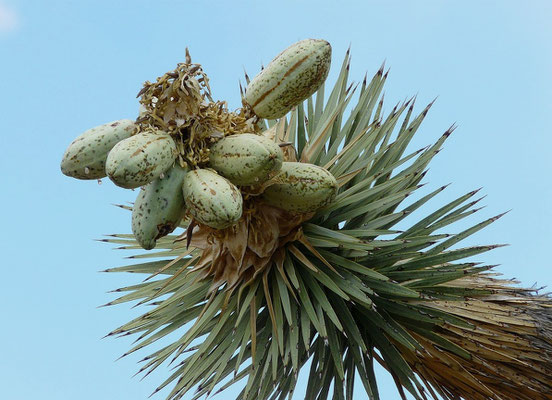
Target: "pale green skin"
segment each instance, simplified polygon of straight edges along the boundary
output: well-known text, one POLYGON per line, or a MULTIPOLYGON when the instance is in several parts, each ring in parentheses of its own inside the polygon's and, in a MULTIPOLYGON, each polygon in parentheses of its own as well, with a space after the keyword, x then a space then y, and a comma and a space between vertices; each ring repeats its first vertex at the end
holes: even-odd
POLYGON ((243 202, 240 190, 228 180, 215 172, 207 169, 196 169, 188 173, 184 180, 183 189, 183 193, 187 208, 193 217, 199 222, 212 228, 219 229, 223 229, 232 226, 241 218, 243 202))
POLYGON ((177 155, 176 146, 174 140, 168 135, 160 132, 155 134, 151 133, 141 133, 130 137, 116 144, 108 155, 106 163, 106 172, 109 178, 118 186, 125 188, 131 189, 146 185, 156 179, 164 172, 168 170, 173 164, 177 155))
POLYGON ((265 137, 259 135, 246 133, 227 136, 220 140, 210 148, 210 157, 209 166, 236 185, 246 186, 259 184, 264 182, 271 176, 280 169, 283 161, 283 154, 281 148, 273 141, 265 137))
POLYGON ((95 179, 100 179, 107 176, 105 170, 106 161, 108 154, 117 143, 131 136, 136 127, 133 121, 127 119, 123 119, 101 125, 86 131, 75 139, 68 147, 63 156, 61 163, 61 169, 62 173, 73 178, 86 180, 95 179))
POLYGON ((323 168, 312 164, 295 162, 283 162, 279 177, 277 178, 283 182, 269 186, 263 193, 262 197, 264 201, 270 205, 277 207, 294 214, 313 212, 322 207, 330 203, 334 199, 338 189, 338 185, 336 179, 330 172, 323 168))
POLYGON ((164 173, 164 177, 155 180, 142 188, 139 193, 133 207, 132 216, 132 231, 137 241, 144 249, 149 250, 154 248, 158 239, 174 231, 185 214, 185 203, 182 191, 182 186, 187 170, 177 165, 176 165, 164 173))
POLYGON ((251 81, 246 89, 245 98, 246 103, 250 105, 256 115, 266 119, 274 119, 282 117, 294 107, 309 97, 318 90, 327 77, 331 63, 331 46, 326 40, 306 39, 294 44, 282 52, 273 60, 256 76, 251 81))

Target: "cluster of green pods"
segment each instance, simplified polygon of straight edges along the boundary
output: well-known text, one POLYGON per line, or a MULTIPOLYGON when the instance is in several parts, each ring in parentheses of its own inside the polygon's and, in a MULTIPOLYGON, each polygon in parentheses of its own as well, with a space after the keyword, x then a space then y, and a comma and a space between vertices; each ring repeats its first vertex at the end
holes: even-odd
MULTIPOLYGON (((274 141, 257 133, 243 133, 224 136, 209 148, 209 162, 200 168, 190 169, 181 166, 177 161, 178 153, 175 141, 169 133, 159 130, 141 131, 135 122, 124 119, 98 126, 83 133, 70 144, 62 158, 61 169, 64 174, 77 179, 94 180, 108 177, 117 186, 128 189, 141 188, 133 207, 132 218, 132 231, 139 244, 145 249, 153 249, 158 239, 172 232, 186 215, 193 217, 196 222, 217 229, 225 229, 237 223, 242 218, 244 189, 252 187, 264 188, 258 195, 266 203, 293 213, 306 213, 314 211, 330 202, 337 192, 337 181, 326 169, 310 164, 285 161, 281 147, 274 141)), ((325 40, 306 39, 293 45, 280 54, 248 84, 243 102, 260 118, 273 119, 282 117, 295 106, 314 93, 326 79, 330 65, 331 47, 325 40)))

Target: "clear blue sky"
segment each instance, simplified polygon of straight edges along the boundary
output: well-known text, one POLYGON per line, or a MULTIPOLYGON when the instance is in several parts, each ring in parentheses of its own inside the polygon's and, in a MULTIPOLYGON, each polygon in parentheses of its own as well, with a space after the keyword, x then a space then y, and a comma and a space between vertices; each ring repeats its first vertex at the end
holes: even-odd
MULTIPOLYGON (((126 254, 92 240, 106 233, 130 233, 130 214, 110 205, 134 200, 136 193, 114 187, 108 180, 101 185, 66 178, 58 169, 62 153, 74 137, 90 127, 121 118, 136 118, 138 106, 135 96, 145 79, 152 80, 184 59, 184 49, 188 45, 194 61, 202 63, 210 77, 215 99, 226 99, 232 109, 239 106, 238 81, 242 78, 244 66, 251 76, 289 44, 308 37, 328 39, 334 48, 334 74, 348 45, 352 47, 351 78, 361 80, 365 72, 374 73, 384 60, 391 70, 386 91, 388 112, 394 103, 417 93, 418 109, 439 95, 412 148, 431 143, 455 121, 459 127, 431 165, 426 192, 448 182, 454 183, 428 207, 434 207, 482 185, 487 207, 467 222, 473 223, 512 208, 510 213, 469 240, 466 244, 508 243, 512 244, 477 259, 502 265, 496 270, 527 285, 551 285, 552 193, 551 129, 552 103, 552 1, 444 1, 275 1, 271 2, 183 1, 0 0, 0 166, 4 174, 0 199, 1 221, 2 281, 0 299, 2 306, 0 376, 2 399, 16 400, 115 399, 145 399, 168 372, 165 368, 142 381, 132 376, 137 370, 137 362, 146 352, 114 362, 130 346, 131 339, 99 339, 109 331, 142 311, 125 305, 112 308, 95 308, 114 298, 106 291, 138 281, 140 276, 99 274, 100 269, 123 264, 126 254)), ((391 380, 382 374, 382 399, 398 399, 391 380)), ((232 399, 238 391, 230 391, 214 399, 232 399)))

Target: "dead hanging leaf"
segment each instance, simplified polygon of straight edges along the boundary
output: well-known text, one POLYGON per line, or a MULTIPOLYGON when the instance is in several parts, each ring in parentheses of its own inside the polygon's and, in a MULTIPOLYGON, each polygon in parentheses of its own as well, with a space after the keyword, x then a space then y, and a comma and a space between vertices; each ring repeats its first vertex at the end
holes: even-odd
POLYGON ((272 207, 260 202, 253 201, 254 205, 247 208, 252 212, 245 213, 243 218, 235 226, 222 230, 217 230, 201 225, 194 232, 190 242, 190 246, 203 250, 202 256, 192 271, 201 271, 199 275, 200 279, 213 279, 212 291, 226 284, 226 290, 233 290, 238 284, 245 282, 262 273, 275 262, 282 262, 282 254, 280 250, 290 242, 298 240, 302 235, 301 224, 312 217, 312 214, 292 215, 280 209, 272 207))
POLYGON ((278 123, 274 125, 268 129, 264 131, 263 131, 262 135, 271 140, 276 141, 276 132, 278 128, 278 125, 282 122, 278 122, 278 123))
POLYGON ((401 355, 420 377, 434 386, 446 391, 454 398, 485 399, 552 399, 550 388, 550 379, 552 360, 552 331, 548 328, 552 319, 550 311, 550 298, 546 295, 540 295, 533 289, 525 289, 511 286, 513 281, 497 279, 491 273, 483 275, 471 275, 456 280, 449 286, 491 288, 494 294, 481 298, 467 298, 463 301, 431 300, 416 301, 427 307, 446 312, 450 316, 462 318, 463 324, 445 323, 434 332, 440 337, 439 342, 433 342, 411 330, 408 332, 422 345, 423 351, 414 352, 404 351, 401 355), (454 352, 442 351, 443 344, 454 352))
POLYGON ((283 146, 282 149, 284 161, 289 162, 297 162, 297 151, 294 146, 290 145, 286 146, 283 146))
POLYGON ((225 244, 232 258, 232 262, 238 265, 241 265, 243 261, 248 245, 249 216, 245 216, 237 225, 235 231, 240 232, 244 233, 242 234, 229 235, 228 240, 225 241, 225 244))

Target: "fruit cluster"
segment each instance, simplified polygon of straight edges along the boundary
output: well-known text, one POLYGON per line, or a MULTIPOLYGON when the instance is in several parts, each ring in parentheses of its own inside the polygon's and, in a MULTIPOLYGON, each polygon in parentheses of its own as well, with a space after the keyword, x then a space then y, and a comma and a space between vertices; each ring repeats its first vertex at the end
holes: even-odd
MULTIPOLYGON (((65 152, 61 164, 63 174, 79 179, 100 179, 107 176, 117 186, 129 189, 142 187, 132 209, 132 231, 139 244, 145 249, 154 249, 157 239, 172 232, 187 214, 197 223, 216 229, 230 228, 242 218, 245 197, 253 196, 263 202, 293 214, 310 213, 332 201, 337 191, 337 180, 325 169, 311 164, 287 161, 282 150, 289 143, 276 143, 268 133, 217 131, 212 128, 206 153, 204 147, 190 146, 185 152, 181 135, 155 124, 144 124, 145 117, 141 115, 136 121, 120 120, 88 130, 74 140, 65 152), (201 149, 202 158, 196 157, 190 149, 201 149)), ((326 41, 309 39, 294 44, 281 53, 249 83, 243 100, 245 112, 251 115, 257 127, 260 119, 275 119, 283 116, 298 104, 310 96, 322 85, 328 74, 331 56, 331 47, 326 41)), ((169 115, 169 107, 177 108, 171 96, 160 115, 169 115)), ((187 132, 187 144, 203 139, 187 132)), ((158 115, 149 115, 151 120, 159 120, 158 115)), ((210 126, 202 126, 202 131, 208 131, 210 126)), ((159 104, 156 96, 152 104, 159 104)), ((193 99, 187 102, 183 105, 193 104, 193 99)), ((192 106, 184 110, 189 113, 192 106)))

